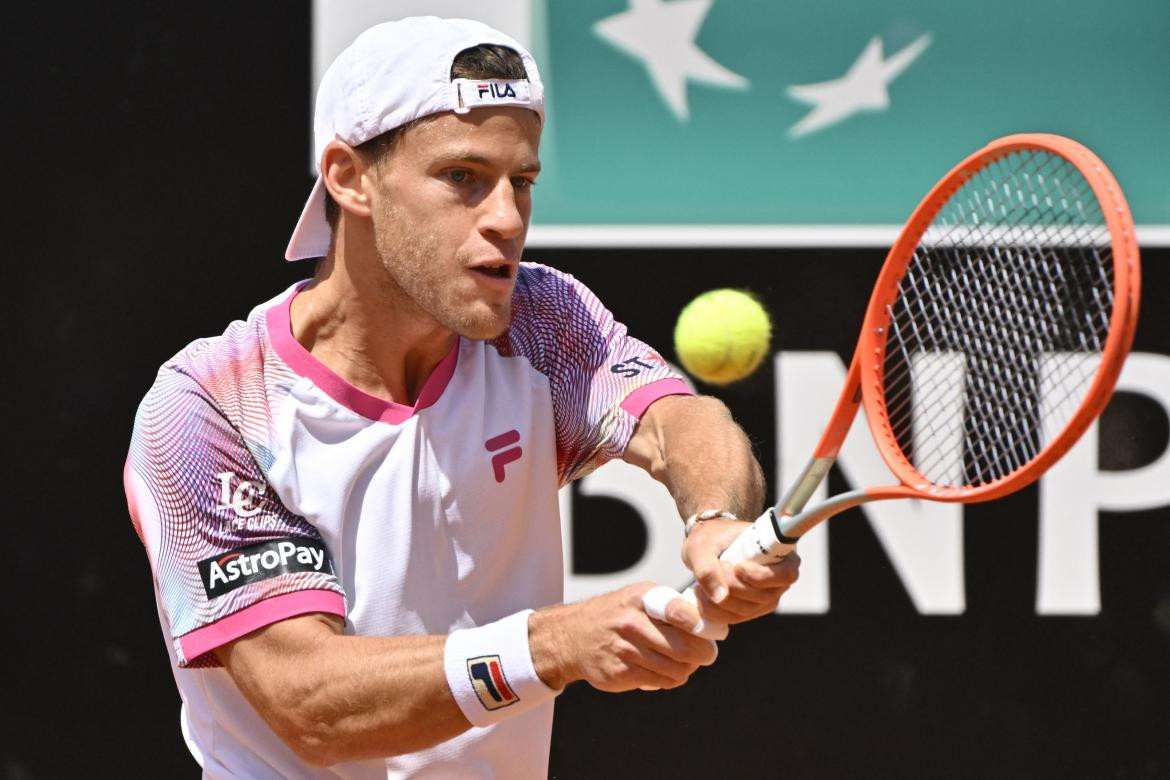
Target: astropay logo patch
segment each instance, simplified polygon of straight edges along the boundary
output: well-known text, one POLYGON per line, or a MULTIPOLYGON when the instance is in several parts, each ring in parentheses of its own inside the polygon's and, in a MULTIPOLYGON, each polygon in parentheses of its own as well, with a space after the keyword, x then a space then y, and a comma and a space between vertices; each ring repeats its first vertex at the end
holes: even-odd
POLYGON ((221 596, 247 584, 292 572, 316 572, 332 574, 333 569, 324 545, 316 540, 304 538, 282 538, 255 544, 200 561, 198 567, 206 593, 209 599, 221 596))

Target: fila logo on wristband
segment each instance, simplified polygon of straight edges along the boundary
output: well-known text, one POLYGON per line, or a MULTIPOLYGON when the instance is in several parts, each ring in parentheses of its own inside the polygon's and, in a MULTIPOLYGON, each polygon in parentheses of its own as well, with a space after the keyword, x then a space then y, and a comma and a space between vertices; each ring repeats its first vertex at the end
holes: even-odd
POLYGON ((513 691, 506 681, 498 654, 467 659, 467 669, 470 681, 483 707, 488 710, 495 710, 518 702, 519 698, 513 691))

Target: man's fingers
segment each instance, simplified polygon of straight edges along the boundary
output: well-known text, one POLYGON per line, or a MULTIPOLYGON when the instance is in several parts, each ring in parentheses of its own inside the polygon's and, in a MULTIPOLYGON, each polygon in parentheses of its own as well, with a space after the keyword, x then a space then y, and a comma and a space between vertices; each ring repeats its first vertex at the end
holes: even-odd
POLYGON ((731 590, 731 595, 720 604, 714 604, 704 597, 700 595, 700 613, 707 622, 735 624, 771 613, 787 589, 783 587, 765 590, 749 590, 734 586, 731 590))
POLYGON ((751 524, 739 521, 711 520, 699 524, 685 540, 683 546, 683 561, 693 573, 700 588, 714 603, 719 604, 727 598, 734 576, 731 565, 720 560, 718 556, 751 524))
POLYGON ((774 605, 787 590, 786 586, 771 588, 732 589, 732 595, 720 606, 729 611, 742 613, 769 604, 774 605))
POLYGON ((702 665, 709 665, 714 662, 717 652, 716 640, 721 640, 727 637, 729 629, 727 624, 703 619, 698 616, 698 612, 694 605, 682 598, 676 598, 667 607, 665 617, 667 625, 677 630, 663 630, 663 637, 675 652, 686 658, 698 656, 702 665))
POLYGON ((699 612, 696 604, 691 599, 695 597, 695 593, 689 591, 685 596, 666 586, 660 585, 652 588, 643 595, 642 599, 645 612, 654 619, 676 627, 688 633, 710 640, 721 640, 727 636, 728 628, 724 622, 705 620, 699 612))
POLYGON ((729 583, 729 595, 722 602, 717 604, 700 592, 698 600, 701 615, 709 622, 734 624, 770 613, 774 610, 778 601, 796 579, 799 565, 799 557, 771 564, 763 564, 751 561, 741 561, 734 566, 729 583))
POLYGON ((773 589, 779 587, 788 588, 798 579, 800 558, 794 551, 783 559, 775 563, 766 565, 753 561, 742 561, 736 564, 734 571, 735 577, 739 582, 752 588, 773 589))
MULTIPOLYGON (((661 649, 650 648, 650 652, 659 652, 666 657, 685 664, 709 665, 713 663, 717 655, 717 646, 713 639, 700 634, 694 629, 697 610, 688 600, 680 597, 671 600, 666 609, 665 624, 656 624, 655 645, 661 649)), ((727 634, 727 626, 721 624, 716 626, 699 627, 714 634, 719 638, 725 638, 727 634)))
POLYGON ((700 587, 712 602, 720 603, 728 596, 728 590, 725 580, 722 563, 714 555, 709 559, 704 559, 695 562, 693 572, 700 587))
POLYGON ((684 678, 680 680, 656 673, 640 666, 637 672, 638 676, 642 681, 637 686, 639 690, 648 691, 655 691, 675 688, 686 682, 688 678, 684 678))
MULTIPOLYGON (((667 608, 672 600, 683 599, 683 595, 666 585, 656 585, 644 593, 642 597, 643 610, 651 617, 662 622, 672 622, 679 619, 686 619, 686 611, 680 616, 676 607, 673 620, 669 621, 666 616, 667 608)), ((701 619, 696 609, 693 616, 694 620, 692 625, 701 619)))
POLYGON ((664 606, 662 621, 688 632, 693 633, 703 620, 695 603, 681 594, 676 594, 664 606))
MULTIPOLYGON (((673 658, 652 648, 641 648, 638 659, 632 663, 640 670, 673 680, 676 685, 685 682, 702 664, 696 661, 680 661, 673 658)), ((664 688, 659 683, 655 681, 654 684, 664 688)))

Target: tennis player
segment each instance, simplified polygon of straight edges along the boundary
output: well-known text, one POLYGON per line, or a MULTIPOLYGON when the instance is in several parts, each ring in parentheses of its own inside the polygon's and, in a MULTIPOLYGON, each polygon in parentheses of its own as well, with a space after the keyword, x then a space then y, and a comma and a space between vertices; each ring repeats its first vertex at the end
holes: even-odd
POLYGON ((554 269, 520 261, 529 221, 544 114, 543 87, 531 55, 512 39, 477 22, 427 17, 379 25, 362 34, 325 73, 315 108, 315 142, 320 174, 286 252, 289 260, 321 257, 314 277, 279 294, 217 337, 195 341, 163 366, 137 415, 125 476, 129 506, 152 566, 159 612, 183 703, 182 730, 206 777, 544 777, 547 769, 554 696, 576 679, 606 691, 676 687, 716 657, 714 643, 688 633, 702 619, 730 624, 771 612, 796 574, 796 559, 772 566, 720 564, 716 556, 745 525, 728 516, 754 517, 762 505, 763 479, 744 435, 718 401, 693 396, 654 350, 629 335, 586 287, 554 269), (646 615, 641 597, 654 583, 640 583, 578 603, 560 606, 563 579, 557 489, 616 456, 643 467, 667 486, 690 526, 682 554, 702 586, 699 610, 676 598, 661 622, 646 615))

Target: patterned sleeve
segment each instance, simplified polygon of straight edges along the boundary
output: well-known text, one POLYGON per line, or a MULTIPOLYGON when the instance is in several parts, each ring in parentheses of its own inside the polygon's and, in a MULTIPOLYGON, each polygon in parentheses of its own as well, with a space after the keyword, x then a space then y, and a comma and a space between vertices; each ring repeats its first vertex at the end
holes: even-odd
POLYGON ((609 460, 622 455, 642 414, 654 401, 666 395, 691 394, 690 388, 654 349, 630 335, 588 288, 567 274, 540 265, 524 263, 518 280, 512 322, 501 346, 506 350, 523 355, 550 380, 558 450, 558 473, 562 486, 588 473, 609 460))
POLYGON ((149 555, 161 607, 181 667, 218 666, 212 649, 271 623, 300 614, 323 611, 345 616, 344 594, 333 570, 330 556, 316 528, 287 509, 269 486, 255 456, 264 449, 257 443, 249 444, 193 378, 166 366, 138 410, 124 477, 131 517, 149 555))

